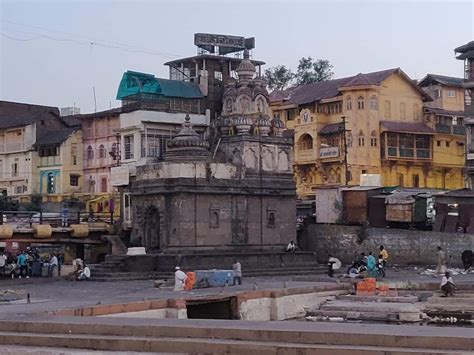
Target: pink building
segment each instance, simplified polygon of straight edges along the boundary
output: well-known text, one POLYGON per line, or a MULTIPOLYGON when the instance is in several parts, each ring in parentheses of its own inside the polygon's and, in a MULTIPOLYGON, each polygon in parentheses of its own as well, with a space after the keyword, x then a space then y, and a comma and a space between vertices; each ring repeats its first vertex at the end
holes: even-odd
POLYGON ((119 128, 119 116, 121 112, 121 108, 118 108, 91 114, 79 115, 82 123, 83 137, 84 161, 84 192, 91 194, 102 195, 106 193, 110 194, 114 191, 111 185, 110 172, 110 168, 118 163, 118 149, 117 132, 119 128))

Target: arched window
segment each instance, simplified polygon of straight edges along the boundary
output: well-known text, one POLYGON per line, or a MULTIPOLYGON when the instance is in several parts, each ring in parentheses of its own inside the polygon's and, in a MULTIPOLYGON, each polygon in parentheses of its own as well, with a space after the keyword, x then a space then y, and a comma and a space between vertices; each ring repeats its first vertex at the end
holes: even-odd
POLYGON ((115 160, 117 159, 118 151, 117 147, 117 143, 113 143, 112 146, 111 152, 112 152, 113 159, 115 160))
POLYGON ((299 142, 299 144, 298 145, 300 150, 309 150, 313 149, 313 138, 308 134, 304 134, 300 137, 299 142))
POLYGON ((87 151, 87 159, 90 160, 94 159, 94 152, 92 147, 90 146, 88 146, 87 151))
POLYGON ((219 226, 219 212, 217 211, 213 211, 211 214, 211 227, 216 228, 219 226))
POLYGON ((268 217, 268 222, 267 224, 269 228, 271 228, 275 227, 275 213, 273 212, 269 212, 268 217))
POLYGON ((358 105, 358 109, 361 110, 365 109, 364 108, 364 98, 363 96, 359 96, 357 101, 358 105))
POLYGON ((99 158, 102 159, 106 157, 106 150, 104 146, 104 145, 101 144, 99 147, 99 158))
POLYGON ((346 110, 348 111, 352 110, 352 101, 351 96, 347 96, 346 99, 346 110))
POLYGON ((353 141, 353 137, 351 132, 348 132, 346 138, 346 143, 348 148, 351 147, 352 147, 353 141))
POLYGON ((48 173, 47 176, 47 193, 51 194, 56 192, 55 185, 55 177, 54 173, 48 173))
POLYGON ((371 132, 371 146, 373 147, 377 147, 377 133, 375 130, 371 132))
POLYGON ((362 129, 359 133, 358 143, 359 147, 361 147, 365 146, 365 139, 362 129))
POLYGON ((371 95, 370 102, 370 109, 373 110, 378 110, 378 100, 376 96, 374 94, 372 97, 371 95))

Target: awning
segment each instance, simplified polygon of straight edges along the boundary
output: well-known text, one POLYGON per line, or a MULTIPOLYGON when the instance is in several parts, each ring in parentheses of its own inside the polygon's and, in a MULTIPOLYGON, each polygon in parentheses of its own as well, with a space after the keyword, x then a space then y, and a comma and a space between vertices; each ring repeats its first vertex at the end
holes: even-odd
POLYGON ((381 132, 386 131, 393 132, 408 133, 412 133, 425 134, 434 135, 434 130, 422 123, 397 122, 395 121, 380 121, 381 132))
POLYGON ((344 131, 344 124, 342 123, 332 123, 334 124, 329 124, 323 127, 319 132, 320 135, 327 135, 332 134, 339 133, 344 131))

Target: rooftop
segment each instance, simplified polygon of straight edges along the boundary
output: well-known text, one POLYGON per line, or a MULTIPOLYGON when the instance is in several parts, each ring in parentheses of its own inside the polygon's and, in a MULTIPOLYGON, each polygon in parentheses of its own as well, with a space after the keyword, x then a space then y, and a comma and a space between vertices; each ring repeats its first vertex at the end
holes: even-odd
POLYGON ((463 86, 463 78, 447 76, 434 74, 428 74, 419 82, 418 86, 423 87, 428 86, 434 84, 440 84, 448 86, 460 87, 461 89, 463 86))
POLYGON ((386 131, 394 132, 407 133, 415 133, 430 134, 434 134, 434 131, 429 127, 422 123, 401 122, 397 121, 380 121, 381 128, 386 131))
POLYGON ((37 105, 23 103, 4 101, 0 101, 0 129, 24 126, 31 124, 42 118, 46 119, 54 117, 59 117, 59 109, 56 107, 37 105))
POLYGON ((415 85, 411 79, 399 68, 390 69, 368 73, 360 73, 354 76, 303 85, 283 90, 276 90, 270 94, 270 102, 282 101, 286 101, 291 104, 300 105, 306 104, 334 97, 341 95, 341 91, 345 88, 350 88, 360 86, 378 86, 386 79, 393 74, 399 74, 416 90, 423 96, 426 101, 431 101, 431 98, 415 85))
POLYGON ((116 99, 121 100, 125 99, 128 97, 140 94, 145 94, 169 97, 188 98, 202 98, 203 96, 198 85, 188 82, 158 78, 151 74, 130 71, 124 73, 119 86, 116 99))
POLYGON ((445 110, 440 108, 424 107, 425 112, 429 112, 434 113, 441 116, 449 116, 464 117, 464 111, 459 111, 445 110))
POLYGON ((77 130, 77 128, 63 128, 65 129, 55 130, 57 131, 48 132, 39 137, 36 141, 35 146, 57 145, 61 143, 67 139, 71 134, 77 130))
MULTIPOLYGON (((230 57, 218 55, 206 54, 201 54, 195 56, 187 57, 178 59, 164 63, 164 65, 172 66, 174 64, 180 64, 184 62, 192 62, 198 60, 205 59, 223 61, 228 61, 236 63, 242 62, 243 58, 230 57)), ((257 60, 251 60, 252 64, 256 66, 263 65, 265 64, 265 62, 257 60)))

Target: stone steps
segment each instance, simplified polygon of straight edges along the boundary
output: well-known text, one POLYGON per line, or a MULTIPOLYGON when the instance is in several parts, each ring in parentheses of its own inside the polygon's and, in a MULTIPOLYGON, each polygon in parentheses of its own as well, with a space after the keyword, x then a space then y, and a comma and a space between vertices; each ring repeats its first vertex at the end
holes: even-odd
POLYGON ((159 352, 180 353, 285 354, 335 354, 348 355, 377 354, 456 354, 467 353, 474 348, 472 329, 455 329, 405 326, 367 325, 361 328, 352 324, 331 324, 292 322, 266 322, 211 320, 183 320, 119 319, 85 317, 57 318, 0 321, 0 345, 17 345, 33 347, 44 347, 115 351, 159 352))

